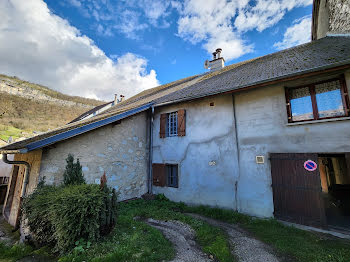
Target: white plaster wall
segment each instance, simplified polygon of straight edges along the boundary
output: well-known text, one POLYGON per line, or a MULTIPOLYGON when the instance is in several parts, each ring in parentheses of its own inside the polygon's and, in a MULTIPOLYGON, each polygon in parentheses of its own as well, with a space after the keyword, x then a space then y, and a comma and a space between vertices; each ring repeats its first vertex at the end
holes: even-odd
MULTIPOLYGON (((238 143, 240 150, 240 178, 238 184, 238 211, 253 215, 268 217, 273 216, 273 198, 271 184, 271 174, 269 157, 269 153, 307 153, 314 152, 318 153, 329 152, 350 152, 350 120, 296 125, 288 125, 287 120, 286 103, 284 89, 282 86, 276 86, 262 88, 240 93, 235 95, 236 112, 238 139, 238 143), (256 155, 261 155, 265 156, 265 164, 256 164, 255 159, 256 155)), ((347 86, 350 87, 350 71, 346 75, 347 86)))
POLYGON ((164 193, 166 197, 174 201, 181 201, 190 204, 200 204, 220 207, 234 209, 236 208, 235 197, 235 183, 238 176, 233 107, 232 102, 232 96, 225 95, 169 106, 156 110, 155 115, 153 138, 153 163, 177 163, 179 166, 179 188, 163 187, 153 187, 153 193, 164 193), (159 138, 160 118, 160 113, 167 113, 179 110, 177 109, 186 109, 186 136, 182 137, 173 137, 159 138), (209 102, 215 102, 214 108, 209 106, 209 102), (216 165, 209 165, 209 161, 215 161, 216 165))
POLYGON ((47 184, 60 184, 63 180, 63 175, 66 163, 67 154, 72 153, 74 157, 79 159, 83 168, 84 177, 88 183, 99 183, 101 177, 105 171, 107 178, 107 184, 115 188, 119 193, 119 200, 123 200, 138 197, 147 192, 148 151, 147 134, 147 116, 145 111, 129 118, 122 120, 120 124, 116 125, 109 125, 87 133, 56 144, 53 148, 43 150, 42 160, 40 174, 40 178, 45 176, 47 184))

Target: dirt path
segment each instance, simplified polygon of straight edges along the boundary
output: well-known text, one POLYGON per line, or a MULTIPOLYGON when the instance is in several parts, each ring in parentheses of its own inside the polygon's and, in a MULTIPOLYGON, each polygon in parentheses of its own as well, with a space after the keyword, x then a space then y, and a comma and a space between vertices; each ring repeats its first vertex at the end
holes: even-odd
POLYGON ((170 262, 212 262, 213 260, 209 259, 200 249, 195 240, 195 233, 193 229, 189 225, 182 223, 178 221, 160 221, 152 219, 147 219, 145 222, 151 226, 161 231, 167 239, 169 239, 173 244, 175 248, 176 252, 176 257, 170 262))
POLYGON ((219 227, 226 231, 229 237, 230 242, 233 247, 232 253, 237 257, 240 262, 274 262, 283 261, 278 257, 277 257, 271 247, 254 238, 247 232, 236 225, 226 223, 195 214, 186 214, 194 218, 203 220, 209 224, 219 227))

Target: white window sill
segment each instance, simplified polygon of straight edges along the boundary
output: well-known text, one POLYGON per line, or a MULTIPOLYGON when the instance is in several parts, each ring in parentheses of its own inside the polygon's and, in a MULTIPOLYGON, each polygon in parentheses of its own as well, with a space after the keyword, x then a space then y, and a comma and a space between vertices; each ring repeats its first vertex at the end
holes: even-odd
POLYGON ((350 120, 350 117, 341 117, 339 118, 324 119, 318 120, 314 120, 299 122, 292 123, 288 123, 285 125, 289 126, 302 125, 309 124, 313 124, 327 122, 332 122, 339 121, 350 120))

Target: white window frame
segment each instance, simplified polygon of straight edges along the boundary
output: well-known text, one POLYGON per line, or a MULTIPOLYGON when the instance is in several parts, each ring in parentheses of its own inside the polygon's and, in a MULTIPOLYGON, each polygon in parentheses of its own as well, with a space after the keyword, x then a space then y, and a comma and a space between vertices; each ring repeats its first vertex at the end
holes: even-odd
POLYGON ((172 113, 168 113, 167 118, 167 136, 170 137, 178 136, 178 131, 177 133, 178 125, 178 112, 170 112, 172 113))

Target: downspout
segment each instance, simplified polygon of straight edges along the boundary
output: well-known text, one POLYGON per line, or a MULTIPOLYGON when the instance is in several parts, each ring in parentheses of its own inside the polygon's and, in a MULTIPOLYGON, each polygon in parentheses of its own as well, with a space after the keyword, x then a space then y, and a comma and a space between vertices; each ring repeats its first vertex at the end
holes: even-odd
POLYGON ((232 94, 233 111, 234 121, 235 136, 236 144, 237 155, 238 169, 238 177, 235 183, 235 202, 236 206, 235 209, 238 213, 238 195, 237 197, 238 191, 238 182, 240 179, 240 151, 238 141, 237 123, 236 114, 235 98, 235 94, 232 94))
POLYGON ((148 184, 148 193, 151 194, 152 194, 152 179, 153 175, 152 171, 153 153, 153 130, 154 112, 154 107, 152 104, 151 111, 150 121, 149 134, 149 165, 148 184))
POLYGON ((25 165, 25 171, 24 180, 21 193, 21 198, 23 198, 25 194, 29 179, 30 169, 30 164, 28 162, 24 161, 12 161, 8 160, 7 156, 8 155, 3 153, 2 156, 3 162, 5 163, 15 165, 13 164, 20 165, 25 165))

